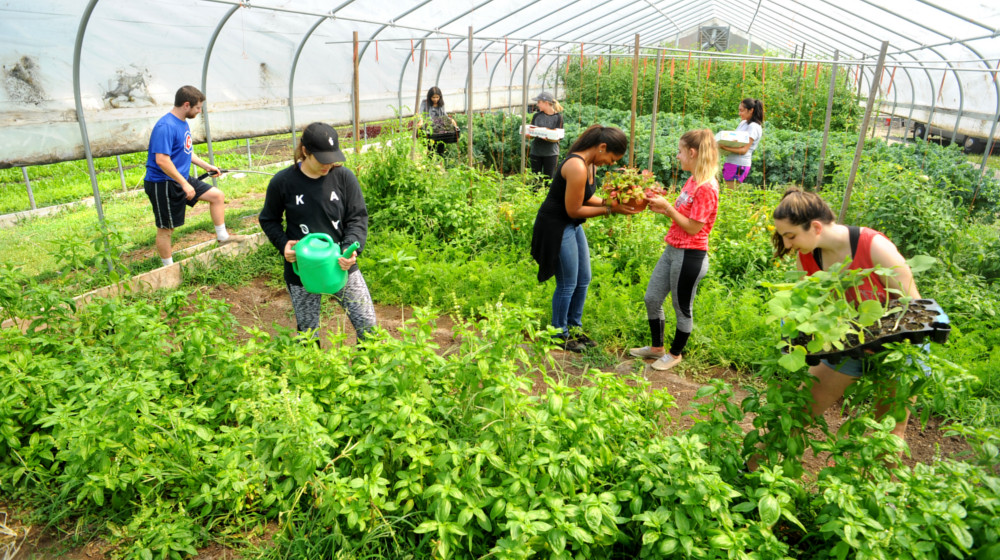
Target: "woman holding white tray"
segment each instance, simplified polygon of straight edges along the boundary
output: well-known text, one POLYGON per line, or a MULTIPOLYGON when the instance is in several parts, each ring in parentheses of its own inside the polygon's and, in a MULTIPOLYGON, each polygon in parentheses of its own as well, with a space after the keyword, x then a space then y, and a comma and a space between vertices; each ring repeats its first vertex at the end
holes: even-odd
POLYGON ((731 147, 720 145, 720 149, 729 152, 725 160, 723 168, 723 179, 730 188, 734 188, 737 182, 743 183, 749 174, 751 164, 752 154, 756 148, 763 134, 762 124, 763 118, 763 105, 760 100, 752 98, 744 98, 739 105, 739 114, 741 121, 736 130, 738 132, 743 131, 747 132, 751 143, 741 147, 731 147))
MULTIPOLYGON (((554 175, 560 153, 559 140, 542 137, 533 137, 530 147, 530 164, 532 173, 541 173, 551 180, 554 175)), ((563 129, 563 108, 550 92, 542 92, 534 98, 539 110, 532 116, 531 125, 554 130, 563 129)))

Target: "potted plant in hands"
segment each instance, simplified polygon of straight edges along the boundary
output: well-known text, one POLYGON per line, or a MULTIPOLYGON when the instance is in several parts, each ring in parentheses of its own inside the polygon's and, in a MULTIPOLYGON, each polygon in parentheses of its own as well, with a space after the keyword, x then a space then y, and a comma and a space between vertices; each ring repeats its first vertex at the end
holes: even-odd
POLYGON ((656 181, 653 172, 646 170, 639 170, 635 168, 623 167, 605 175, 602 187, 610 200, 615 200, 618 204, 635 208, 643 211, 647 205, 646 197, 656 195, 662 196, 667 193, 666 189, 656 181))

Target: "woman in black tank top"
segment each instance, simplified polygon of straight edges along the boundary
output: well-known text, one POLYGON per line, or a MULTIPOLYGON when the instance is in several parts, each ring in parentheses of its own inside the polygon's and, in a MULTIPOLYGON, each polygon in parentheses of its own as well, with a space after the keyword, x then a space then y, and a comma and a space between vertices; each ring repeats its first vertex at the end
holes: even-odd
POLYGON ((553 276, 557 277, 552 306, 552 325, 561 331, 559 344, 565 349, 580 352, 588 345, 596 345, 582 331, 582 313, 591 277, 589 251, 585 234, 581 226, 587 218, 615 213, 634 214, 637 210, 611 202, 595 196, 594 170, 597 165, 610 165, 622 158, 628 147, 627 138, 618 128, 592 125, 571 146, 569 155, 556 170, 546 198, 539 209, 534 225, 531 252, 539 266, 538 279, 541 283, 553 276))

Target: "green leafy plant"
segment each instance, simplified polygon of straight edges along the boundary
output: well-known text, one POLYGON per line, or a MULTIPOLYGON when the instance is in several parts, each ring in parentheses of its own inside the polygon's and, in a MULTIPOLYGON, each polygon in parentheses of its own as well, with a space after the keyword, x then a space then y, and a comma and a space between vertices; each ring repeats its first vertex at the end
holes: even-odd
POLYGON ((778 363, 790 370, 798 370, 805 365, 806 354, 835 349, 844 350, 847 335, 854 335, 859 343, 865 343, 865 327, 872 325, 884 315, 885 310, 882 303, 876 300, 863 300, 856 306, 846 299, 848 292, 858 288, 875 270, 849 269, 846 261, 832 265, 829 269, 805 276, 795 283, 775 284, 766 282, 762 285, 776 291, 768 306, 768 322, 781 322, 780 331, 783 338, 778 347, 787 351, 778 363))
MULTIPOLYGON (((894 327, 888 330, 895 330, 908 309, 910 298, 898 290, 886 288, 890 295, 899 296, 898 300, 888 299, 885 303, 874 298, 853 302, 846 296, 855 294, 871 274, 877 274, 882 278, 894 276, 894 270, 883 267, 868 269, 849 269, 849 260, 803 277, 796 282, 780 284, 761 282, 764 286, 777 291, 768 305, 768 322, 780 322, 782 339, 777 346, 785 352, 779 363, 791 371, 805 366, 806 355, 863 345, 872 332, 867 330, 889 314, 896 314, 894 327)), ((928 270, 937 260, 927 256, 919 256, 906 262, 914 274, 928 270)))

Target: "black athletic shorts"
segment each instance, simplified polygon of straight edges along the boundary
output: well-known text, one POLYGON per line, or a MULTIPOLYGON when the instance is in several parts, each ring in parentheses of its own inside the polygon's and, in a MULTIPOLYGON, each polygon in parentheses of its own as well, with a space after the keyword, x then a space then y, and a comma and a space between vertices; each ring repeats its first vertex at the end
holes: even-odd
POLYGON ((192 206, 213 186, 194 177, 189 177, 188 182, 195 190, 195 197, 188 201, 185 193, 179 184, 173 181, 160 181, 156 182, 144 181, 145 191, 151 202, 154 214, 156 227, 163 229, 174 229, 184 224, 186 206, 192 206))

